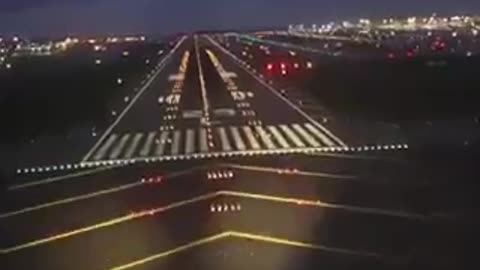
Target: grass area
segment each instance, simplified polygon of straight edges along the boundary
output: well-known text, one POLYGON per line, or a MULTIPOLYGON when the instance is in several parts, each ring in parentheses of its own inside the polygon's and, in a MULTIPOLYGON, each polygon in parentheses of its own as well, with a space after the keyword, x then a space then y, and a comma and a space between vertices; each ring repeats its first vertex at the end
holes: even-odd
POLYGON ((0 70, 0 79, 2 83, 0 95, 0 121, 2 125, 2 131, 0 135, 0 142, 10 144, 32 139, 42 135, 64 133, 73 127, 81 125, 100 126, 106 125, 111 112, 109 105, 115 98, 120 99, 126 94, 131 96, 133 87, 138 86, 144 75, 159 58, 158 51, 164 49, 165 45, 149 43, 133 43, 111 45, 106 52, 94 52, 91 46, 80 45, 64 53, 48 57, 26 57, 14 59, 12 70, 0 70), (120 77, 126 83, 117 86, 116 80, 120 77), (121 56, 124 50, 131 52, 128 57, 121 56), (95 59, 101 59, 101 65, 95 65, 95 59), (150 66, 145 63, 146 59, 150 59, 150 66))
POLYGON ((480 108, 477 104, 480 100, 480 92, 478 88, 480 84, 480 78, 477 74, 480 64, 480 58, 465 58, 431 59, 419 58, 414 60, 388 61, 353 61, 333 60, 329 62, 319 61, 314 74, 310 79, 304 82, 305 86, 330 109, 338 113, 353 115, 375 120, 406 122, 419 119, 453 119, 461 117, 472 117, 480 114, 480 108), (321 85, 321 91, 317 86, 321 85))

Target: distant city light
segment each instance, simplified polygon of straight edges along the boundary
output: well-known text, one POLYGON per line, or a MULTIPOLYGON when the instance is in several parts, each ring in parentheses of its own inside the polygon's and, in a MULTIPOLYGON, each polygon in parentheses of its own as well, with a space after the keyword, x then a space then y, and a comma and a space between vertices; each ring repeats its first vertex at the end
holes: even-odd
POLYGON ((126 57, 127 56, 129 56, 129 52, 127 51, 123 51, 122 55, 126 57))
POLYGON ((370 25, 371 23, 369 19, 359 19, 359 23, 362 24, 370 25))
POLYGON ((20 39, 16 36, 14 36, 12 40, 14 42, 18 42, 19 40, 20 39))
POLYGON ((311 69, 313 66, 312 62, 307 62, 307 64, 306 65, 308 69, 311 69))
POLYGON ((121 85, 123 82, 124 81, 120 78, 117 78, 117 84, 121 85))
POLYGON ((102 63, 101 59, 96 59, 95 62, 96 65, 100 65, 102 63))
POLYGON ((8 63, 4 66, 8 69, 11 69, 12 67, 13 66, 9 63, 8 63))

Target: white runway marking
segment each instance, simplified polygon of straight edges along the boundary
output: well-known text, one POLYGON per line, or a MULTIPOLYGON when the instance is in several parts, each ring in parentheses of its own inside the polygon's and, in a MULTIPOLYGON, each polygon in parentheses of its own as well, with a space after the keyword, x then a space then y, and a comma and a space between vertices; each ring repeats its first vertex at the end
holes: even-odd
MULTIPOLYGON (((88 166, 98 166, 124 162, 133 162, 142 158, 155 157, 157 161, 197 158, 218 157, 220 153, 227 153, 231 156, 236 155, 269 154, 292 153, 336 152, 345 151, 357 152, 378 149, 371 147, 365 147, 361 149, 328 144, 333 142, 328 140, 316 127, 308 123, 293 123, 286 124, 263 126, 258 125, 252 126, 219 126, 214 128, 214 132, 210 135, 205 127, 181 129, 176 130, 169 128, 165 131, 162 127, 160 132, 143 132, 116 134, 106 142, 107 146, 102 146, 97 157, 106 156, 103 151, 108 148, 111 152, 107 160, 94 160, 88 166), (218 140, 219 149, 211 149, 208 144, 209 140, 218 140), (159 159, 160 156, 165 158, 159 159)), ((379 149, 393 149, 397 150, 406 149, 408 147, 392 145, 379 149)))
POLYGON ((126 134, 124 134, 120 140, 120 141, 115 148, 114 148, 109 157, 111 159, 116 159, 120 156, 121 152, 125 146, 128 141, 130 137, 130 134, 128 133, 126 134))
POLYGON ((257 140, 255 138, 252 129, 248 126, 243 126, 243 130, 245 133, 250 144, 253 149, 260 149, 261 147, 257 140))
POLYGON ((322 145, 317 141, 306 131, 299 125, 297 124, 293 124, 292 127, 301 135, 303 139, 309 143, 309 145, 313 146, 314 147, 319 147, 322 145))
POLYGON ((241 60, 229 51, 223 47, 211 38, 207 36, 207 38, 213 45, 217 47, 223 52, 230 57, 236 61, 237 66, 241 68, 266 88, 273 94, 286 103, 293 109, 296 111, 322 131, 324 133, 333 139, 336 143, 338 145, 345 147, 347 146, 343 141, 336 136, 317 121, 311 117, 300 108, 291 101, 280 94, 280 91, 279 91, 268 84, 251 71, 243 66, 237 63, 241 61, 241 60))
POLYGON ((106 156, 106 153, 110 148, 117 138, 119 136, 116 134, 112 134, 108 139, 105 144, 101 147, 94 157, 94 160, 99 160, 104 159, 102 158, 106 156))
POLYGON ((239 131, 237 127, 230 127, 231 132, 233 136, 235 145, 238 151, 239 150, 245 150, 247 149, 245 144, 240 135, 239 131))
POLYGON ((193 129, 188 129, 186 135, 186 142, 185 153, 188 154, 192 154, 195 150, 195 145, 194 141, 195 137, 195 133, 193 129))
POLYGON ((297 147, 306 147, 306 146, 294 132, 286 125, 280 125, 280 128, 295 145, 297 147))
POLYGON ((169 135, 169 131, 163 131, 160 136, 158 145, 155 152, 156 156, 161 156, 164 154, 167 142, 167 139, 169 135))
POLYGON ((207 132, 205 128, 201 128, 200 131, 200 135, 199 139, 200 145, 200 151, 203 152, 208 152, 209 150, 207 142, 207 132))
POLYGON ((149 132, 149 133, 142 149, 140 152, 140 156, 149 156, 152 144, 155 138, 156 132, 149 132))
POLYGON ((269 129, 276 140, 282 147, 282 148, 287 149, 285 148, 290 148, 290 146, 286 140, 282 135, 278 129, 274 126, 268 126, 267 128, 269 129))
POLYGON ((326 145, 331 147, 336 145, 330 140, 330 139, 317 129, 311 124, 306 122, 305 127, 315 135, 319 139, 326 145))
POLYGON ((260 136, 261 139, 265 145, 266 145, 268 149, 275 149, 276 147, 273 143, 268 134, 261 126, 256 126, 255 129, 260 136))
POLYGON ((134 137, 132 142, 128 148, 124 156, 127 159, 132 157, 133 156, 136 149, 140 141, 143 136, 143 134, 141 133, 137 133, 134 137))
POLYGON ((232 147, 231 146, 225 130, 225 128, 221 127, 220 126, 217 130, 220 137, 222 148, 223 151, 231 151, 232 149, 232 147))
POLYGON ((174 131, 173 140, 171 150, 171 154, 174 155, 178 155, 180 150, 181 136, 181 132, 179 130, 175 130, 177 131, 174 131))
POLYGON ((92 154, 112 131, 114 129, 140 97, 152 83, 166 66, 167 62, 178 49, 183 42, 184 42, 187 37, 183 36, 172 50, 170 51, 168 55, 163 58, 159 64, 159 68, 155 71, 154 75, 149 78, 147 82, 140 90, 135 96, 132 100, 125 108, 115 121, 109 126, 102 136, 88 152, 81 161, 87 161, 92 154))

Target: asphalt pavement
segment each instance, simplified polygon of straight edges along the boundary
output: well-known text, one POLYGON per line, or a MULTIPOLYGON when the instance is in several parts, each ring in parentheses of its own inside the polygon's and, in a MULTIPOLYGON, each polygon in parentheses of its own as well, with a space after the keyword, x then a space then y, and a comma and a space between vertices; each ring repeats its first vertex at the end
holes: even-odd
MULTIPOLYGON (((324 266, 333 269, 369 268, 394 269, 419 266, 428 269, 450 269, 468 260, 463 248, 468 241, 470 222, 465 211, 471 197, 460 198, 445 185, 436 188, 435 182, 447 183, 451 176, 409 160, 407 146, 395 145, 382 148, 391 154, 378 155, 369 148, 349 148, 348 143, 333 130, 322 125, 294 103, 279 94, 259 70, 245 66, 235 55, 207 35, 183 38, 162 61, 131 103, 78 160, 82 166, 65 172, 30 174, 7 187, 0 205, 0 253, 3 269, 228 269, 317 269, 324 266), (455 209, 444 200, 457 202, 455 209)), ((463 179, 471 179, 473 174, 465 174, 463 179)))

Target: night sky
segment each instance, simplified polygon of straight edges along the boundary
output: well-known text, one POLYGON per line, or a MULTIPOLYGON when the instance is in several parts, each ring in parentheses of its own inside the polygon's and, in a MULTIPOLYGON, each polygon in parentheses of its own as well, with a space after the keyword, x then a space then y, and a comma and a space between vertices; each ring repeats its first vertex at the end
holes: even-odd
POLYGON ((0 34, 8 35, 15 34, 38 35, 87 34, 142 32, 147 33, 167 33, 205 29, 217 29, 287 25, 291 23, 323 23, 329 21, 371 16, 410 15, 423 15, 435 12, 442 14, 451 14, 460 13, 465 14, 480 13, 480 0, 0 0, 0 34))

